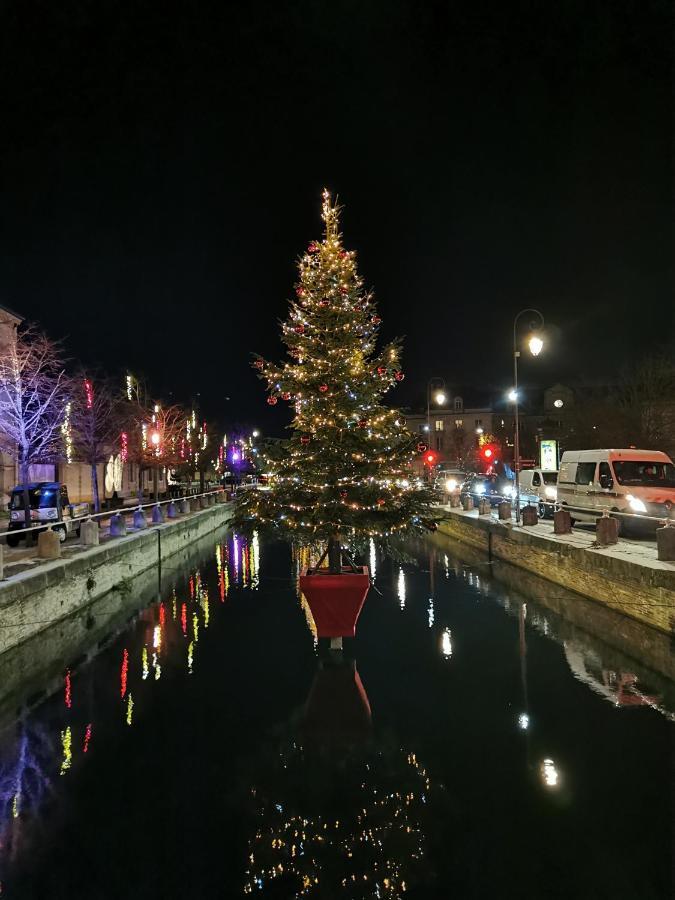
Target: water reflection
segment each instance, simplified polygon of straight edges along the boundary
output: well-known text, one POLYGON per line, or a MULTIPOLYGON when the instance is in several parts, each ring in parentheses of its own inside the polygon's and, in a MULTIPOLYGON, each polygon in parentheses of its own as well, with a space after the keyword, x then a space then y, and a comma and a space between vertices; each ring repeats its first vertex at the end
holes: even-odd
POLYGON ((353 660, 320 662, 304 708, 287 727, 282 739, 267 746, 263 757, 254 761, 254 777, 250 793, 255 825, 248 845, 244 892, 288 898, 345 896, 351 898, 398 898, 428 882, 430 874, 426 859, 427 808, 438 789, 416 755, 377 735, 372 728, 370 703, 353 660))

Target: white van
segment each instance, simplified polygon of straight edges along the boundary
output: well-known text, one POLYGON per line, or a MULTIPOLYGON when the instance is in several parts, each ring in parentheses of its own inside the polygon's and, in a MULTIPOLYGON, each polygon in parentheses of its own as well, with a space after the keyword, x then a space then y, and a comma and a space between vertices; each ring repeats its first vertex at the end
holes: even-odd
MULTIPOLYGON (((667 455, 660 451, 632 449, 605 449, 601 450, 567 451, 562 454, 557 489, 557 498, 560 505, 574 507, 570 512, 573 519, 584 521, 595 521, 604 509, 660 518, 675 518, 675 466, 667 455)), ((638 520, 619 517, 620 530, 629 530, 638 520)), ((647 520, 641 525, 655 528, 657 523, 647 520)))
POLYGON ((548 516, 552 517, 557 496, 557 489, 558 471, 545 471, 540 468, 519 471, 519 490, 521 507, 531 504, 537 506, 539 515, 542 518, 548 516))

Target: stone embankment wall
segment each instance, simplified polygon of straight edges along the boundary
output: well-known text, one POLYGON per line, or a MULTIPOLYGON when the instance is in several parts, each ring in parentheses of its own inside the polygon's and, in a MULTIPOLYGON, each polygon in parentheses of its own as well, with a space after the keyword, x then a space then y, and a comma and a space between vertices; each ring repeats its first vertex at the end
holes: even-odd
POLYGON ((114 539, 84 551, 72 558, 43 563, 34 571, 23 572, 0 584, 0 653, 22 642, 42 630, 82 609, 114 589, 122 589, 126 581, 152 568, 161 568, 162 562, 226 523, 232 516, 232 503, 213 506, 180 519, 114 539))
POLYGON ((490 558, 503 560, 616 610, 637 620, 671 634, 675 631, 675 567, 662 565, 648 566, 624 559, 614 550, 598 550, 576 547, 557 539, 500 523, 493 519, 470 517, 449 509, 446 519, 439 524, 439 531, 487 553, 490 558))

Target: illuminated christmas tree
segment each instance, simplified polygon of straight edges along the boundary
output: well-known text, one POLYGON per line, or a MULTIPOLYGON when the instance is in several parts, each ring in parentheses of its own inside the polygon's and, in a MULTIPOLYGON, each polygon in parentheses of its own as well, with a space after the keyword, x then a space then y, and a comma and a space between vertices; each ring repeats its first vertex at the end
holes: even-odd
POLYGON ((376 346, 380 321, 371 294, 365 290, 357 271, 355 253, 344 248, 339 230, 339 207, 332 202, 328 191, 324 191, 322 213, 325 228, 322 242, 311 242, 299 262, 299 278, 281 336, 291 360, 276 365, 258 357, 253 364, 268 389, 268 403, 289 402, 295 411, 290 439, 266 451, 266 470, 274 473, 269 491, 248 493, 240 500, 238 516, 240 523, 247 518, 289 534, 300 544, 334 541, 339 534, 354 545, 361 545, 371 537, 386 545, 390 536, 429 525, 433 517, 430 492, 414 485, 410 464, 417 451, 417 440, 407 429, 401 412, 383 405, 382 396, 404 378, 400 365, 401 342, 395 340, 378 352, 376 346))

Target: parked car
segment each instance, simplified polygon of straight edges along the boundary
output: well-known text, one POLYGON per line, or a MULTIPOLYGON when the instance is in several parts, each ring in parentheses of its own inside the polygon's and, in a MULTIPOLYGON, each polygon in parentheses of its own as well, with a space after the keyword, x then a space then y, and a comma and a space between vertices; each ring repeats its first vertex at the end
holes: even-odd
MULTIPOLYGON (((558 499, 563 507, 569 505, 572 518, 583 521, 595 521, 605 510, 666 519, 675 519, 675 466, 667 454, 660 451, 632 449, 565 451, 562 456, 558 480, 558 499)), ((654 530, 657 522, 646 520, 641 523, 638 518, 618 517, 620 530, 654 530)))
POLYGON ((440 469, 436 476, 434 486, 436 490, 444 495, 458 491, 464 482, 468 477, 466 473, 458 469, 440 469))
MULTIPOLYGON (((90 511, 89 503, 71 504, 69 500, 66 486, 59 482, 36 482, 28 485, 31 524, 45 523, 45 529, 50 524, 57 533, 61 542, 65 541, 68 535, 75 532, 79 535, 79 521, 74 521, 77 517, 86 516, 90 511)), ((10 514, 8 533, 25 528, 24 486, 18 485, 12 489, 8 506, 10 514)), ((22 536, 8 534, 6 543, 10 546, 17 546, 22 536)))
POLYGON ((487 498, 493 507, 505 500, 511 502, 514 495, 514 490, 512 482, 503 476, 492 474, 475 474, 469 476, 462 485, 460 491, 460 498, 471 496, 476 506, 481 499, 487 498))
POLYGON ((545 471, 539 468, 524 470, 519 473, 519 484, 520 504, 521 508, 529 504, 537 505, 540 518, 552 517, 557 497, 557 487, 558 471, 545 471))

